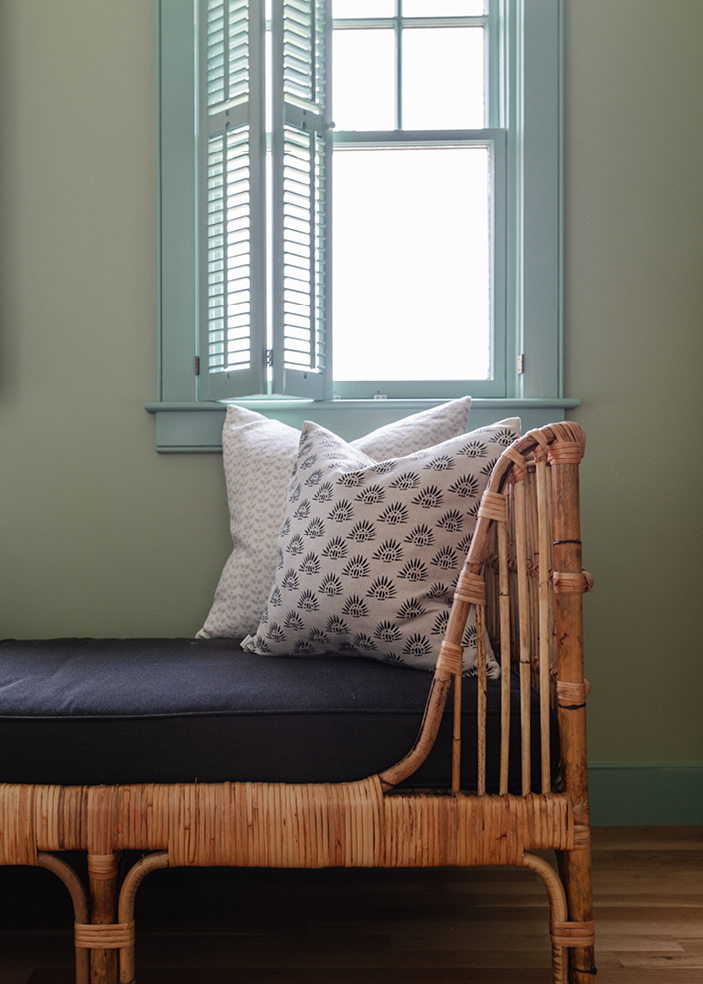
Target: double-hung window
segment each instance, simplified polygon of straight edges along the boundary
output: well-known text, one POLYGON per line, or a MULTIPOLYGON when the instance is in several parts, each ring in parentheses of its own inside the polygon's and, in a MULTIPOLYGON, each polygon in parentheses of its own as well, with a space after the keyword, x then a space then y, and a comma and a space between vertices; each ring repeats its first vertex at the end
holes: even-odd
POLYGON ((560 208, 561 1, 551 0, 160 0, 158 6, 160 215, 159 378, 156 409, 178 404, 198 407, 251 397, 287 397, 317 400, 438 399, 464 395, 510 401, 561 398, 560 208))

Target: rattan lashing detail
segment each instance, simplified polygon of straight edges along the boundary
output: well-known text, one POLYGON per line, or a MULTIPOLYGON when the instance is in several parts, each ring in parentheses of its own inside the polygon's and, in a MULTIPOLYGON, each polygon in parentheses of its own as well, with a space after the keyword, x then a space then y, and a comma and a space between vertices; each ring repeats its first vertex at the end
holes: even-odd
POLYGON ((573 805, 574 831, 574 850, 590 850, 591 843, 590 817, 588 803, 573 805))
POLYGON ((586 825, 575 825, 574 830, 574 841, 573 850, 590 850, 592 840, 591 835, 590 826, 586 825))
POLYGON ((464 652, 463 647, 451 644, 443 641, 440 646, 437 664, 440 670, 445 670, 449 673, 454 674, 461 675, 463 671, 463 656, 464 652))
POLYGON ((553 945, 563 947, 582 947, 593 946, 595 942, 595 925, 593 920, 578 922, 551 920, 550 925, 550 934, 553 945))
POLYGON ((587 679, 582 683, 573 683, 557 680, 556 687, 557 698, 559 706, 565 708, 581 707, 585 706, 586 700, 591 688, 587 679))
POLYGON ((100 880, 110 880, 117 876, 117 856, 113 853, 103 855, 95 854, 90 854, 88 860, 88 872, 90 877, 100 880))
POLYGON ((526 437, 534 442, 534 446, 532 452, 535 462, 546 462, 548 457, 549 441, 547 437, 540 429, 528 431, 526 437))
POLYGON ((507 522, 507 501, 503 494, 488 490, 484 493, 478 513, 479 518, 483 518, 501 523, 507 522))
POLYGON ((513 467, 511 471, 511 478, 514 484, 521 481, 525 478, 527 471, 527 463, 524 455, 511 446, 505 449, 503 456, 507 459, 513 462, 513 467))
POLYGON ((562 594, 582 594, 591 591, 594 585, 594 579, 586 570, 579 573, 569 573, 554 571, 552 575, 553 586, 555 593, 562 594))
POLYGON ((574 442, 564 442, 550 445, 548 453, 548 459, 551 464, 557 463, 562 464, 580 464, 583 456, 583 450, 581 444, 574 442))
POLYGON ((454 594, 454 598, 460 601, 479 606, 485 606, 486 602, 486 593, 485 578, 481 575, 476 574, 464 569, 459 576, 454 594))
POLYGON ((87 949, 115 949, 134 946, 135 940, 135 922, 123 924, 118 923, 101 925, 74 923, 74 939, 76 947, 87 949))

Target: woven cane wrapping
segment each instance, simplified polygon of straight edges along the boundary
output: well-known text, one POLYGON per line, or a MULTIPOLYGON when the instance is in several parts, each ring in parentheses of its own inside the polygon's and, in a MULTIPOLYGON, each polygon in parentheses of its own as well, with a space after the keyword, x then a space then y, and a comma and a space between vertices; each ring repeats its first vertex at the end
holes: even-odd
POLYGON ((75 946, 80 948, 95 949, 115 949, 134 945, 135 939, 135 924, 133 922, 126 924, 110 924, 104 925, 82 924, 78 923, 74 924, 74 932, 75 946))
POLYGON ((450 673, 461 675, 463 670, 463 647, 450 644, 445 641, 441 643, 438 658, 438 669, 445 670, 450 673))
POLYGON ((550 925, 550 933, 553 945, 564 947, 580 947, 593 946, 595 941, 595 930, 593 921, 573 922, 551 920, 550 925))
POLYGON ((593 587, 594 583, 594 579, 588 572, 584 571, 580 573, 564 573, 555 571, 552 576, 555 592, 563 594, 576 594, 589 592, 593 587))
POLYGON ((464 570, 459 576, 455 592, 454 597, 460 601, 476 605, 486 605, 486 594, 485 581, 483 577, 464 570))
POLYGON ((507 503, 504 495, 490 491, 486 491, 483 496, 478 514, 479 518, 483 518, 499 522, 505 522, 507 519, 507 503))
POLYGON ((567 708, 570 707, 581 707, 585 705, 587 696, 591 688, 587 680, 582 683, 570 683, 562 681, 557 681, 557 695, 559 706, 567 708))

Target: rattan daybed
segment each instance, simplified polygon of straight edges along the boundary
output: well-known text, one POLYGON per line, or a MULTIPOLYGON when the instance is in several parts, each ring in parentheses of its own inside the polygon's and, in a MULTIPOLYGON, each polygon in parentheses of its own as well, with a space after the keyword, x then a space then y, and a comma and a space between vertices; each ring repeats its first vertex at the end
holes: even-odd
POLYGON ((282 660, 243 653, 241 661, 222 660, 231 646, 220 640, 6 643, 0 648, 6 681, 21 660, 33 667, 24 690, 18 683, 14 712, 0 714, 0 736, 5 752, 0 790, 0 864, 41 866, 55 872, 71 892, 75 910, 76 979, 79 984, 134 982, 134 895, 146 873, 169 866, 276 866, 280 867, 513 865, 527 867, 542 878, 550 900, 553 982, 587 984, 596 981, 586 766, 586 699, 582 639, 582 595, 593 583, 581 566, 578 471, 586 440, 579 425, 564 422, 530 432, 503 451, 483 496, 469 553, 458 582, 434 675, 368 662, 361 677, 356 660, 282 660), (228 781, 223 781, 217 756, 231 755, 222 733, 229 712, 216 702, 209 717, 194 676, 198 665, 227 691, 221 673, 249 674, 249 704, 237 710, 233 739, 258 750, 245 764, 234 760, 228 781), (470 609, 476 618, 478 675, 462 682, 462 639, 470 609), (260 705, 250 696, 274 689, 306 704, 301 720, 260 705), (128 723, 109 704, 132 673, 136 693, 128 723), (171 704, 149 710, 149 697, 167 677, 166 702, 177 692, 185 710, 175 723, 171 704), (104 704, 91 711, 81 705, 85 667, 90 665, 104 704), (68 717, 58 723, 37 703, 53 689, 67 699, 68 717), (87 851, 88 888, 60 855, 87 851), (488 680, 484 625, 501 665, 500 681, 488 680), (118 857, 131 851, 144 852, 118 886, 118 857), (405 737, 417 728, 413 713, 429 683, 429 694, 416 743, 405 737), (162 746, 174 749, 176 764, 150 762, 150 750, 162 746), (115 751, 133 762, 126 780, 110 765, 115 751), (280 744, 280 754, 266 752, 266 734, 272 730, 280 744), (76 740, 70 719, 72 708, 85 727, 76 740), (310 764, 310 748, 324 749, 323 764, 310 764), (555 850, 557 869, 534 851, 555 850), (371 763, 368 778, 343 775, 371 763), (413 747, 404 757, 396 744, 399 737, 413 747), (354 731, 358 703, 364 703, 361 725, 354 731), (270 675, 256 684, 263 663, 270 675), (365 747, 358 734, 372 735, 365 747))

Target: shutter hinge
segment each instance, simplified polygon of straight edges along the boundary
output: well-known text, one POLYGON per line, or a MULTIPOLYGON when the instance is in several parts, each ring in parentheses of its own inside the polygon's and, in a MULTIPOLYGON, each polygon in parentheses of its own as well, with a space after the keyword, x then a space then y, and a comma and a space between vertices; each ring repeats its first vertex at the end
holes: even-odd
POLYGON ((195 356, 194 363, 194 374, 197 376, 201 375, 200 374, 200 358, 199 356, 195 356))
POLYGON ((524 374, 525 368, 524 354, 519 354, 517 357, 517 374, 524 374))
POLYGON ((267 367, 272 367, 274 363, 273 360, 273 349, 267 349, 266 354, 266 363, 267 367))

